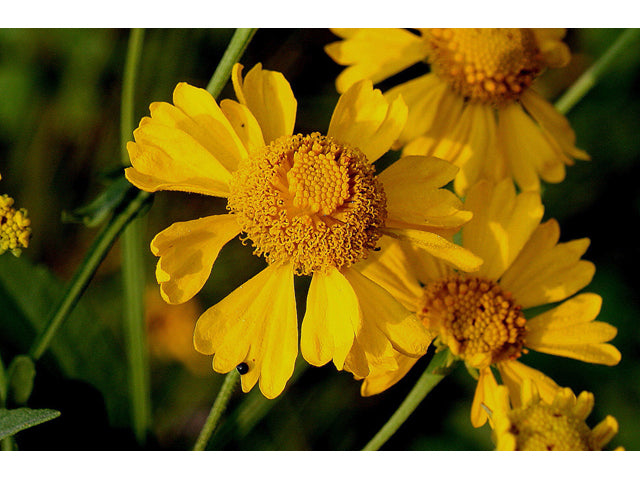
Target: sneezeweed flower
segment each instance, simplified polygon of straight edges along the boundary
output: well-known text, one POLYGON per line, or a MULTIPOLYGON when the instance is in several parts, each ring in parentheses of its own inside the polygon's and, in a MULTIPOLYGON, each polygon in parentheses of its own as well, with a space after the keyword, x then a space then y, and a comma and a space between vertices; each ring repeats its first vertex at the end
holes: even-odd
POLYGON ((584 391, 579 394, 577 398, 569 388, 558 389, 552 401, 548 402, 542 399, 534 383, 526 381, 521 392, 523 396, 520 407, 512 408, 509 401, 509 394, 506 387, 498 385, 495 405, 492 413, 493 435, 497 450, 515 451, 585 451, 602 450, 618 432, 618 422, 610 415, 592 429, 585 423, 594 406, 594 397, 592 393, 584 391))
POLYGON ((196 352, 193 347, 193 332, 195 325, 195 320, 202 311, 195 300, 177 305, 168 305, 163 300, 157 289, 148 287, 145 293, 145 316, 149 349, 152 358, 161 362, 177 362, 183 365, 194 375, 203 376, 210 371, 210 366, 206 358, 196 352))
POLYGON ((0 255, 8 251, 17 257, 21 255, 22 249, 28 247, 31 234, 31 222, 28 216, 27 210, 23 208, 17 209, 14 208, 14 199, 6 194, 0 195, 0 255))
POLYGON ((373 163, 388 150, 404 126, 408 110, 400 98, 390 103, 367 81, 359 82, 341 96, 331 118, 328 133, 294 134, 297 101, 283 74, 262 69, 259 63, 242 80, 240 64, 235 66, 231 77, 238 101, 224 100, 219 105, 206 91, 181 82, 174 90, 173 103, 152 103, 150 117, 143 118, 128 149, 132 164, 125 172, 130 182, 145 191, 178 190, 227 198, 229 213, 174 224, 154 237, 150 249, 159 259, 155 273, 164 299, 170 303, 185 303, 201 289, 221 248, 239 233, 269 265, 204 313, 196 323, 194 346, 200 353, 213 354, 213 370, 225 374, 243 363, 242 388, 246 393, 259 381, 261 392, 270 399, 280 394, 292 373, 297 352, 297 320, 293 275, 312 275, 301 332, 301 351, 307 362, 320 366, 332 360, 338 369, 347 368, 365 377, 370 371, 370 358, 392 360, 392 352, 399 351, 408 356, 421 356, 432 339, 419 321, 386 291, 351 267, 371 253, 384 233, 411 240, 438 257, 469 271, 479 266, 480 259, 446 239, 471 217, 454 194, 439 188, 453 179, 457 170, 447 162, 407 156, 376 176, 373 163))
MULTIPOLYGON (((465 205, 473 214, 473 218, 462 230, 462 246, 477 254, 485 263, 473 274, 457 272, 450 266, 392 241, 382 245, 382 250, 359 266, 362 273, 387 289, 410 310, 415 311, 425 326, 437 336, 435 343, 438 348, 447 348, 477 374, 478 381, 471 412, 472 424, 477 427, 484 424, 487 417, 482 404, 494 409, 497 383, 491 370, 495 366, 517 407, 523 383, 528 378, 536 383, 544 401, 552 402, 558 387, 555 382, 541 372, 525 365, 519 360, 529 349, 597 364, 614 365, 620 361, 620 352, 607 342, 615 337, 617 329, 607 323, 594 321, 601 308, 601 297, 592 293, 575 294, 590 282, 595 271, 593 263, 581 259, 589 244, 588 238, 559 243, 559 224, 553 219, 541 224, 543 209, 538 192, 516 193, 513 183, 507 179, 496 185, 484 180, 469 190, 465 205), (531 317, 525 309, 563 302, 537 315, 531 317)), ((397 355, 398 369, 377 368, 363 381, 362 394, 369 395, 379 393, 399 381, 416 362, 415 358, 397 355)))
POLYGON ((396 146, 403 146, 403 155, 434 155, 452 162, 461 169, 454 182, 455 191, 462 196, 478 179, 488 179, 495 182, 512 177, 522 190, 540 190, 540 178, 549 183, 559 183, 565 178, 565 166, 574 164, 573 159, 588 160, 589 155, 575 146, 575 135, 566 118, 531 87, 534 80, 548 67, 565 66, 571 58, 568 48, 561 40, 565 29, 469 28, 418 29, 419 35, 400 29, 333 29, 334 33, 345 40, 326 45, 326 51, 337 63, 349 66, 337 77, 336 86, 340 92, 364 77, 379 82, 420 61, 427 61, 432 69, 429 73, 392 88, 385 94, 391 101, 401 94, 409 108, 408 120, 396 146))

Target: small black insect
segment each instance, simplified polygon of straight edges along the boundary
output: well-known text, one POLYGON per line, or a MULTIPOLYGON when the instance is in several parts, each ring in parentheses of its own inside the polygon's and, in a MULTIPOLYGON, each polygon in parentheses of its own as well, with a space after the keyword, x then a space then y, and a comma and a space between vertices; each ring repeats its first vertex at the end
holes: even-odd
POLYGON ((377 252, 381 250, 381 247, 375 247, 374 246, 373 251, 377 252))
POLYGON ((240 363, 236 368, 239 374, 242 375, 243 375, 249 372, 249 367, 246 363, 242 362, 244 363, 240 363))

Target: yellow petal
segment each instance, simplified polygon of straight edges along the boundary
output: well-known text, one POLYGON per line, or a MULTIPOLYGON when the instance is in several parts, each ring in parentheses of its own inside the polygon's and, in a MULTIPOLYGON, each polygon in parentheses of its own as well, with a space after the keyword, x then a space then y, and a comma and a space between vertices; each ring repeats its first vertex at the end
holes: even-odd
POLYGON ((465 271, 469 272, 478 270, 482 264, 482 260, 471 252, 434 233, 421 230, 409 229, 384 228, 383 233, 399 240, 407 242, 414 246, 422 249, 434 256, 449 263, 459 269, 465 271))
POLYGON ((554 106, 533 90, 527 89, 521 97, 521 102, 529 113, 541 126, 546 131, 557 141, 563 152, 572 157, 582 160, 590 160, 588 153, 575 147, 576 136, 566 117, 557 111, 554 106))
POLYGON ((600 450, 617 434, 619 429, 617 420, 609 414, 605 419, 596 425, 591 432, 591 439, 593 448, 600 450))
POLYGON ((555 220, 549 220, 538 227, 509 269, 503 276, 500 283, 506 289, 512 293, 520 305, 526 308, 557 302, 569 297, 590 283, 595 271, 595 266, 590 262, 580 259, 590 244, 587 238, 556 244, 559 234, 559 226, 555 220))
POLYGON ((436 228, 457 231, 460 227, 471 219, 471 213, 462 209, 462 202, 450 191, 439 188, 445 185, 455 177, 457 168, 445 161, 432 157, 408 156, 399 159, 381 173, 379 178, 383 184, 387 203, 387 226, 392 227, 396 221, 406 224, 411 224, 416 228, 424 227, 426 229, 436 228))
POLYGON ((178 158, 172 158, 160 149, 151 145, 142 146, 134 142, 127 142, 127 150, 133 167, 125 168, 125 175, 128 181, 142 190, 149 192, 154 192, 162 190, 181 191, 221 197, 228 197, 229 193, 228 183, 231 177, 228 171, 220 165, 217 172, 213 172, 205 165, 192 163, 190 159, 182 157, 178 158))
POLYGON ((357 329, 360 323, 360 312, 358 300, 352 287, 342 274, 336 268, 330 268, 326 273, 316 272, 312 278, 307 297, 307 306, 301 329, 301 352, 306 361, 315 366, 322 366, 332 359, 337 369, 342 370, 347 355, 351 349, 357 329))
POLYGON ((239 102, 247 106, 260 125, 265 143, 269 144, 273 140, 284 135, 292 135, 295 123, 297 103, 289 83, 280 72, 264 70, 259 62, 248 72, 243 81, 241 77, 242 65, 236 63, 233 68, 232 77, 235 92, 239 102))
POLYGON ((339 142, 345 143, 356 147, 362 151, 370 162, 374 162, 389 150, 400 134, 405 124, 407 117, 407 108, 402 99, 398 98, 390 103, 384 98, 380 90, 373 89, 371 81, 366 80, 357 83, 348 89, 339 99, 331 118, 328 134, 339 142))
POLYGON ((356 336, 358 341, 366 352, 376 356, 382 356, 387 350, 386 343, 390 343, 396 351, 414 357, 423 355, 432 341, 431 335, 422 325, 414 315, 400 304, 393 296, 382 287, 352 268, 348 268, 343 273, 353 289, 358 299, 361 312, 361 325, 356 336), (380 338, 379 333, 384 335, 384 339, 380 338))
POLYGON ((510 399, 515 409, 521 406, 524 398, 523 389, 525 381, 529 380, 534 383, 539 393, 541 399, 545 402, 551 404, 557 392, 560 387, 550 378, 539 371, 523 364, 517 361, 504 361, 497 364, 498 369, 504 385, 508 386, 510 399))
POLYGON ((206 354, 214 354, 213 369, 220 373, 227 373, 241 363, 246 363, 249 371, 241 377, 243 392, 249 391, 259 379, 260 391, 268 398, 274 398, 282 392, 287 381, 292 375, 297 354, 297 320, 292 265, 271 265, 239 287, 217 304, 207 310, 199 319, 196 325, 194 336, 194 347, 200 352, 206 354))
POLYGON ((226 214, 206 217, 196 220, 175 223, 155 236, 151 243, 152 253, 160 258, 157 264, 156 273, 157 280, 160 286, 162 296, 166 302, 173 304, 184 303, 198 293, 210 275, 212 267, 222 247, 235 236, 240 233, 241 229, 233 215, 226 214))
POLYGON ((365 397, 374 395, 382 392, 394 385, 403 378, 406 374, 415 364, 419 359, 397 353, 393 356, 397 364, 396 368, 392 369, 379 367, 374 367, 368 376, 364 378, 361 388, 361 395, 365 397))
POLYGON ((560 41, 566 35, 566 29, 562 28, 532 28, 534 33, 540 50, 544 58, 545 63, 552 68, 559 68, 567 65, 571 58, 571 54, 567 45, 560 41))
POLYGON ((468 193, 464 206, 473 212, 473 219, 463 228, 463 245, 483 259, 484 262, 478 274, 497 281, 515 259, 541 220, 544 211, 539 194, 535 192, 525 192, 517 195, 511 179, 506 179, 495 186, 485 181, 477 183, 468 193))
POLYGON ((220 106, 225 116, 229 121, 238 136, 242 142, 247 152, 251 153, 263 147, 265 144, 259 124, 249 109, 244 105, 229 99, 221 101, 220 106))
POLYGON ((532 319, 527 322, 528 331, 525 342, 527 347, 545 353, 573 358, 586 362, 610 365, 616 365, 621 359, 620 353, 614 346, 604 343, 614 338, 618 332, 616 328, 604 322, 593 321, 599 313, 602 300, 599 295, 586 293, 570 299, 558 306, 532 319))
POLYGON ((423 293, 418 277, 411 262, 399 242, 384 235, 378 244, 380 251, 370 253, 368 258, 358 263, 353 267, 391 293, 407 310, 415 312, 423 293))
POLYGON ((337 77, 336 86, 338 92, 342 93, 355 83, 363 79, 369 79, 376 83, 385 79, 424 59, 427 54, 426 43, 419 37, 404 29, 390 28, 364 28, 360 29, 335 29, 331 31, 347 40, 331 43, 324 48, 326 52, 337 64, 350 66, 337 77))
POLYGON ((408 118, 404 129, 398 139, 399 144, 403 145, 415 138, 424 134, 431 128, 436 120, 441 121, 438 114, 440 104, 449 87, 447 83, 443 81, 435 74, 431 73, 401 84, 386 92, 385 96, 390 102, 401 96, 408 107, 408 118))
POLYGON ((476 428, 481 427, 489 418, 484 407, 488 408, 491 412, 495 411, 498 404, 498 385, 489 367, 480 370, 471 410, 471 423, 476 428))
POLYGON ((540 190, 539 176, 549 183, 557 183, 563 181, 565 174, 565 166, 562 158, 545 137, 539 127, 524 111, 520 104, 514 103, 498 110, 498 142, 516 181, 522 190, 540 190))

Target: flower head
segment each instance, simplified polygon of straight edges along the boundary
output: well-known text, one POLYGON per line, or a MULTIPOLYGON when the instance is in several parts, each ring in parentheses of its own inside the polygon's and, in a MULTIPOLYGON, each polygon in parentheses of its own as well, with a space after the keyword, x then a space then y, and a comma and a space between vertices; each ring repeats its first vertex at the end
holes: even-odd
MULTIPOLYGON (((478 381, 471 414, 472 424, 481 426, 487 419, 482 403, 492 409, 496 396, 497 383, 491 369, 495 366, 517 407, 524 380, 530 379, 536 383, 543 400, 551 402, 558 387, 553 380, 520 361, 530 349, 598 364, 615 365, 620 361, 620 352, 607 342, 615 337, 617 330, 607 323, 594 321, 600 310, 601 297, 591 293, 575 294, 589 283, 595 270, 592 263, 581 259, 589 244, 588 238, 558 244, 559 226, 554 220, 540 223, 544 211, 537 192, 516 193, 512 181, 506 180, 497 185, 481 182, 470 189, 465 204, 475 216, 462 230, 462 245, 485 260, 479 271, 471 273, 459 272, 437 260, 392 242, 383 242, 381 251, 358 267, 364 274, 390 291, 409 309, 416 312, 423 324, 436 336, 435 343, 440 348, 447 348, 471 369, 478 371, 478 381), (533 317, 528 314, 527 309, 563 302, 533 317)), ((366 395, 379 393, 401 379, 417 360, 398 355, 396 368, 379 368, 363 381, 362 392, 366 395)))
POLYGON ((280 394, 293 370, 298 340, 297 317, 293 283, 294 275, 312 275, 299 342, 304 359, 316 366, 332 361, 336 367, 368 376, 374 360, 393 363, 395 351, 415 358, 425 353, 432 337, 419 321, 384 289, 352 268, 371 254, 384 234, 409 241, 465 271, 479 268, 479 258, 448 240, 471 217, 454 194, 441 188, 455 176, 456 168, 441 160, 407 156, 376 176, 374 162, 388 150, 403 128, 408 110, 400 98, 389 103, 368 81, 358 82, 340 97, 326 134, 316 132, 308 135, 294 134, 297 103, 288 83, 281 73, 265 70, 258 64, 242 79, 240 64, 234 67, 232 79, 238 101, 224 100, 219 104, 204 90, 182 83, 174 90, 173 103, 152 103, 150 117, 143 118, 128 149, 133 166, 125 171, 130 182, 146 191, 179 190, 228 198, 228 213, 174 224, 154 237, 150 249, 159 258, 156 274, 163 298, 170 303, 182 303, 193 297, 203 286, 223 245, 239 234, 269 266, 200 316, 193 340, 197 351, 213 355, 213 369, 223 374, 243 364, 242 386, 245 393, 259 381, 262 393, 270 399, 280 394))
POLYGON ((14 203, 14 199, 5 194, 0 196, 0 255, 9 250, 15 257, 20 256, 22 248, 28 248, 31 233, 31 222, 28 216, 27 210, 23 208, 17 210, 13 207, 14 203))
POLYGON ((540 178, 552 184, 564 180, 566 165, 573 165, 573 159, 587 160, 589 155, 575 147, 575 135, 566 119, 530 87, 536 78, 548 67, 566 66, 570 58, 569 50, 562 40, 564 29, 476 28, 419 29, 419 35, 400 29, 333 29, 343 40, 327 45, 326 51, 337 63, 348 66, 335 81, 338 90, 343 91, 354 82, 364 78, 381 81, 420 61, 428 61, 432 72, 392 88, 385 95, 391 100, 402 94, 409 108, 408 121, 398 140, 398 146, 403 146, 403 155, 434 155, 449 161, 461 168, 454 182, 456 192, 462 195, 479 179, 499 180, 512 177, 523 190, 539 190, 540 178))
POLYGON ((558 389, 552 401, 546 401, 541 398, 535 384, 527 380, 524 385, 521 406, 511 409, 507 387, 501 386, 497 387, 495 408, 492 414, 493 433, 497 450, 550 451, 575 451, 602 450, 618 431, 618 423, 612 416, 608 416, 591 430, 585 421, 593 409, 594 397, 592 393, 582 392, 577 398, 569 388, 558 389))

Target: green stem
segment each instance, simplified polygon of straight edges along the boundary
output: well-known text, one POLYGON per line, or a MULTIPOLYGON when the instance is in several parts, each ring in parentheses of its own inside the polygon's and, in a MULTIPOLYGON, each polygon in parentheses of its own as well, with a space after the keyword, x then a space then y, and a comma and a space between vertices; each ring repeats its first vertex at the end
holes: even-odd
MULTIPOLYGON (((109 223, 100 231, 76 272, 62 298, 50 315, 45 328, 38 336, 30 349, 29 354, 34 360, 38 360, 47 349, 54 335, 75 306, 84 292, 98 267, 107 254, 120 233, 124 228, 141 210, 149 200, 150 194, 140 190, 132 197, 128 194, 123 201, 124 208, 116 213, 109 223)), ((132 187, 130 192, 136 192, 137 190, 132 187)))
POLYGON ((213 405, 209 415, 193 447, 193 451, 203 451, 206 447, 209 440, 227 406, 234 388, 240 379, 239 373, 235 369, 226 375, 224 381, 213 405))
POLYGON ((600 77, 606 74, 620 51, 628 47, 638 40, 640 29, 628 29, 623 32, 600 58, 588 69, 583 73, 555 104, 556 109, 561 113, 565 114, 586 95, 589 90, 596 84, 600 77))
MULTIPOLYGON (((124 329, 128 360, 130 397, 133 428, 138 443, 144 443, 151 418, 150 411, 151 398, 148 369, 149 371, 144 308, 144 297, 145 275, 142 253, 145 249, 143 239, 147 219, 139 217, 133 220, 123 232, 122 241, 124 309, 124 329)), ((121 110, 121 137, 122 161, 125 166, 130 165, 126 147, 127 142, 131 140, 134 126, 134 98, 136 75, 141 54, 144 37, 144 29, 133 29, 130 35, 124 71, 121 110)))
POLYGON ((451 361, 449 350, 444 350, 435 355, 424 372, 400 406, 394 413, 387 422, 369 442, 363 449, 365 451, 378 451, 386 441, 391 437, 413 412, 431 390, 452 370, 455 363, 451 361))
POLYGON ((251 40, 257 29, 255 28, 237 28, 234 33, 226 50, 206 88, 209 93, 215 98, 217 98, 226 84, 230 75, 234 64, 238 62, 251 40))

